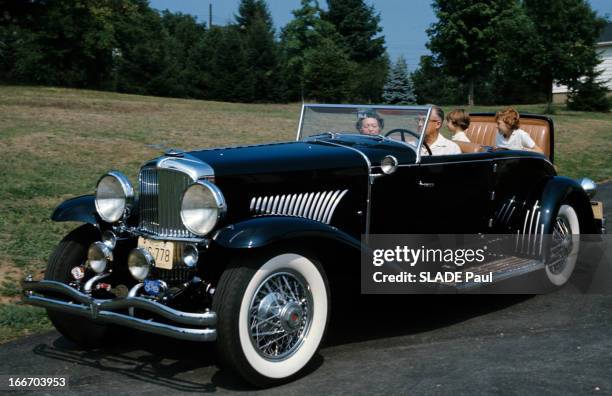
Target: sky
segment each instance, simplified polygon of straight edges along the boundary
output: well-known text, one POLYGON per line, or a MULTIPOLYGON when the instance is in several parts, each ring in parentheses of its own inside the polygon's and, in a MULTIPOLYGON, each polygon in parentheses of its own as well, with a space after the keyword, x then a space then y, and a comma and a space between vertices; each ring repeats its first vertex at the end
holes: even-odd
MULTIPOLYGON (((393 61, 401 54, 407 59, 409 69, 414 70, 418 65, 420 57, 429 53, 425 45, 428 39, 426 30, 436 19, 431 7, 431 0, 366 0, 367 3, 372 4, 381 17, 382 34, 386 39, 386 46, 393 61)), ((213 5, 213 24, 224 25, 233 22, 240 0, 150 0, 150 4, 154 9, 163 10, 168 9, 174 12, 180 12, 196 16, 199 21, 208 23, 209 13, 209 4, 213 5)), ((277 32, 292 19, 292 10, 299 8, 300 0, 267 0, 268 4, 277 32)), ((590 0, 591 7, 602 16, 608 15, 608 19, 612 19, 612 0, 590 0)), ((325 4, 325 0, 320 0, 320 4, 325 4)))

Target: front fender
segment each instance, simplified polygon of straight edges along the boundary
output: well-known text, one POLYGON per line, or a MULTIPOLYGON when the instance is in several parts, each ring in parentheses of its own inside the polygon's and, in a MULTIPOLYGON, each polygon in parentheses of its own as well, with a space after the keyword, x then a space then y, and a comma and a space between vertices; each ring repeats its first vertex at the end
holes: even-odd
POLYGON ((226 248, 245 249, 263 247, 279 241, 313 237, 325 238, 337 241, 354 248, 360 249, 360 241, 340 230, 326 224, 303 218, 284 216, 271 216, 255 218, 229 225, 217 231, 212 238, 214 242, 226 248))
POLYGON ((572 204, 577 212, 581 226, 581 233, 585 234, 598 233, 590 203, 589 197, 578 182, 567 177, 559 176, 555 176, 548 181, 543 189, 541 197, 541 204, 542 222, 545 226, 545 233, 551 234, 554 226, 554 221, 561 203, 568 202, 572 204))
POLYGON ((54 211, 51 217, 53 221, 61 222, 68 221, 74 221, 92 224, 97 224, 98 222, 95 205, 95 197, 92 195, 84 195, 67 200, 60 204, 54 211))

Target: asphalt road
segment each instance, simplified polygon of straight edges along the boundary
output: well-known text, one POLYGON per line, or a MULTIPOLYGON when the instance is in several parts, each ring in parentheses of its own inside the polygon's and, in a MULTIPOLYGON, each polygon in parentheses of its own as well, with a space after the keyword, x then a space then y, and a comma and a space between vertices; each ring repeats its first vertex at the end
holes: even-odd
MULTIPOLYGON (((363 296, 334 313, 326 344, 302 377, 293 382, 261 392, 268 394, 448 394, 612 394, 612 295, 581 294, 572 286, 553 293, 535 296, 476 295, 450 296, 363 296)), ((254 391, 248 384, 216 367, 212 346, 171 340, 155 336, 132 333, 116 345, 93 351, 81 351, 55 331, 25 338, 0 346, 0 375, 42 375, 69 376, 70 387, 67 392, 82 394, 142 394, 212 392, 229 393, 254 391)), ((606 208, 612 208, 612 182, 600 187, 597 199, 603 200, 606 208)))

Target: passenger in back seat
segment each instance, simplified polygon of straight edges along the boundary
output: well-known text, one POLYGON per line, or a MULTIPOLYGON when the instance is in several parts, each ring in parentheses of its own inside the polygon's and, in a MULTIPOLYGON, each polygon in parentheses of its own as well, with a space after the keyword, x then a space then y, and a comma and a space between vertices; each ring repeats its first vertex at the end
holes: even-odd
POLYGON ((470 124, 470 118, 469 114, 462 109, 455 109, 446 115, 446 123, 447 127, 452 134, 452 140, 470 143, 470 141, 465 132, 468 128, 470 124))
POLYGON ((498 132, 496 138, 496 146, 513 150, 525 150, 543 153, 543 150, 534 141, 528 133, 520 128, 520 114, 514 109, 510 107, 505 110, 498 112, 495 117, 498 128, 498 132))

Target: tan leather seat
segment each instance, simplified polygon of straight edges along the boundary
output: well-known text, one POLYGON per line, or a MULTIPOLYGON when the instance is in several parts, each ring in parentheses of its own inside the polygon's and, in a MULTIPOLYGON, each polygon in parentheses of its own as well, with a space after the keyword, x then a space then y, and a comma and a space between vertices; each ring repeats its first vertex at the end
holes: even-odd
POLYGON ((453 141, 458 144, 461 149, 462 153, 477 153, 485 151, 483 147, 479 144, 467 142, 457 141, 453 141))
MULTIPOLYGON (((480 116, 482 115, 471 115, 471 122, 466 134, 472 143, 489 146, 495 146, 497 130, 497 126, 494 115, 480 116)), ((550 159, 550 132, 548 122, 542 119, 526 118, 521 117, 520 124, 520 128, 528 132, 536 144, 543 149, 545 155, 550 159)))

